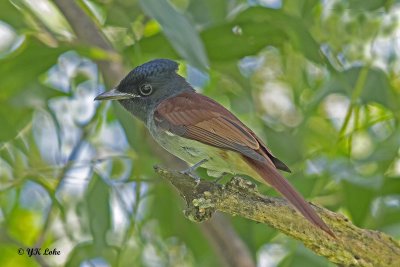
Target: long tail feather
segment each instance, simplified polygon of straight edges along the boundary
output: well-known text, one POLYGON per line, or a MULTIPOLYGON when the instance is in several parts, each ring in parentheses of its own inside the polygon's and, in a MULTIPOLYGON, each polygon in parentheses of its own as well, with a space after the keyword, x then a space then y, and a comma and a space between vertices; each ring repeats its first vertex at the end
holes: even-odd
POLYGON ((334 233, 330 229, 317 214, 310 204, 304 200, 304 199, 288 181, 279 173, 275 167, 262 163, 256 161, 252 159, 245 157, 245 159, 252 168, 271 186, 285 197, 303 216, 313 224, 321 229, 330 235, 330 236, 335 237, 334 233))

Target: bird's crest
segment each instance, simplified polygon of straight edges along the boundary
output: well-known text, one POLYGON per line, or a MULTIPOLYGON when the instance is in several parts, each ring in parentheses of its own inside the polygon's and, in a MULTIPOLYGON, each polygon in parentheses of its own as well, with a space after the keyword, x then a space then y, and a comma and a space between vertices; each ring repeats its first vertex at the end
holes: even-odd
POLYGON ((127 76, 127 78, 129 77, 132 79, 139 80, 144 79, 148 77, 159 75, 165 73, 169 73, 174 72, 178 70, 178 63, 174 61, 167 59, 156 59, 151 61, 150 61, 139 66, 133 69, 127 76))

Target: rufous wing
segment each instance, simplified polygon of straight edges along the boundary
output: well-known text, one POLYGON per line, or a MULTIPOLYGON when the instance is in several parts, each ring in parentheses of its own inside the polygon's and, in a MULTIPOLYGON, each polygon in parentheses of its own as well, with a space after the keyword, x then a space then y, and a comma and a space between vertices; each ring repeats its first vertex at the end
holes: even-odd
POLYGON ((217 147, 238 152, 242 155, 244 160, 269 184, 273 187, 291 202, 294 207, 306 218, 311 222, 329 234, 333 236, 333 234, 308 203, 302 197, 276 169, 290 171, 288 167, 278 159, 274 157, 266 146, 256 134, 247 127, 236 117, 221 105, 209 98, 193 91, 188 91, 162 101, 156 108, 154 115, 156 125, 179 136, 217 147))
POLYGON ((161 102, 157 107, 154 115, 156 124, 166 130, 183 137, 225 149, 236 151, 251 158, 264 163, 269 162, 278 168, 286 171, 290 171, 288 167, 282 162, 273 156, 266 146, 261 142, 257 136, 236 117, 230 112, 218 103, 208 97, 192 92, 185 92, 167 99, 161 102))

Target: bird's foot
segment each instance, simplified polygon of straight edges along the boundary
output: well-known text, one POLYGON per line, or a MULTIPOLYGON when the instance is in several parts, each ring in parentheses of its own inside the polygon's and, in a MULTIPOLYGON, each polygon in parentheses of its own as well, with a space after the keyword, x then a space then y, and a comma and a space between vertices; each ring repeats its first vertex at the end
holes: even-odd
POLYGON ((181 171, 182 174, 187 175, 194 179, 196 184, 195 187, 196 188, 200 183, 201 179, 196 173, 187 171, 188 170, 183 170, 185 171, 181 171))
POLYGON ((196 184, 196 188, 199 184, 201 179, 200 178, 195 172, 195 170, 203 164, 209 160, 206 159, 204 159, 199 162, 195 164, 187 169, 180 172, 182 174, 187 175, 191 177, 195 180, 196 184))

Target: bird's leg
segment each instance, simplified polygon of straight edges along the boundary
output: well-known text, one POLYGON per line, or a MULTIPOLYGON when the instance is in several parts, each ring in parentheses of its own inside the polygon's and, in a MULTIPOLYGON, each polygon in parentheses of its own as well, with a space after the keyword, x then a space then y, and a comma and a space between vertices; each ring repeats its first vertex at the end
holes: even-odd
POLYGON ((187 169, 182 172, 186 174, 190 174, 192 173, 199 167, 203 164, 209 160, 207 159, 202 159, 202 160, 193 165, 187 169))
POLYGON ((200 161, 193 165, 187 169, 180 172, 181 173, 187 175, 188 175, 194 179, 195 179, 197 185, 196 186, 200 183, 200 178, 194 171, 203 164, 208 161, 208 159, 204 159, 200 161))

